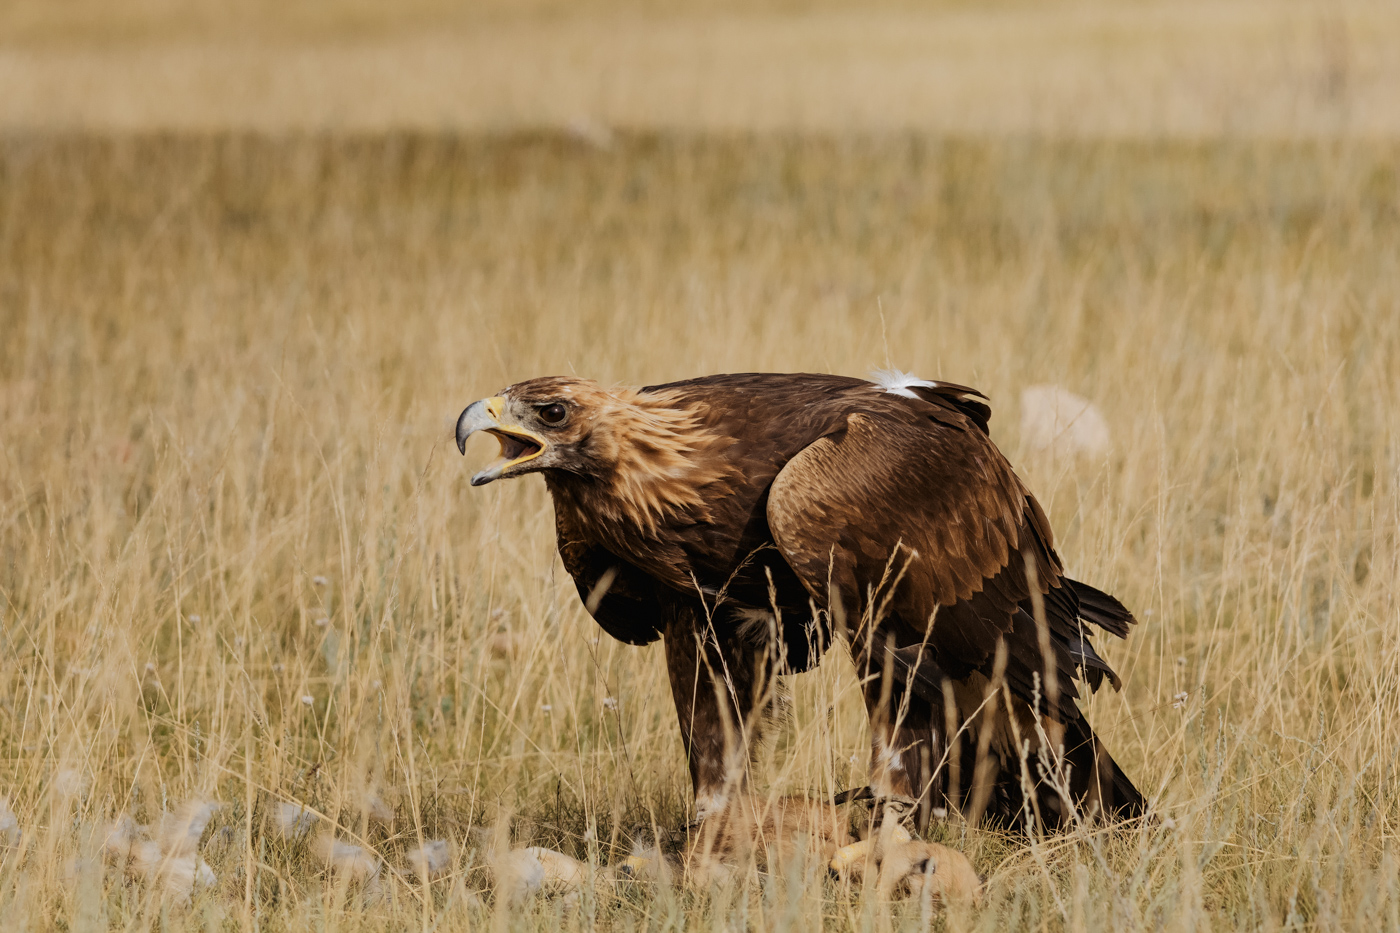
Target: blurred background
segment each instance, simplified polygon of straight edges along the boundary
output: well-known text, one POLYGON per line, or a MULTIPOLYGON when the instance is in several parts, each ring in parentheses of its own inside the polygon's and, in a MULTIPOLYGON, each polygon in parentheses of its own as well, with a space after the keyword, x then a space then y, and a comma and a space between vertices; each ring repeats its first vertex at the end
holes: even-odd
POLYGON ((594 138, 610 129, 918 131, 1000 134, 1370 136, 1400 132, 1400 7, 1392 0, 1221 0, 1217 2, 956 0, 845 2, 841 0, 498 0, 373 2, 369 0, 9 0, 0 11, 0 125, 13 129, 487 130, 570 128, 594 138))

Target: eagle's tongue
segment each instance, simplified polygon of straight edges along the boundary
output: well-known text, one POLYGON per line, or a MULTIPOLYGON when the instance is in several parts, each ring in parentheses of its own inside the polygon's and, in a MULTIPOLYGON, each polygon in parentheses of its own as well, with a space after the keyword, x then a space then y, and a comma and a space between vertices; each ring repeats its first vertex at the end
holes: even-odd
POLYGON ((500 456, 471 479, 471 486, 483 485, 500 477, 504 470, 522 458, 531 456, 541 450, 540 446, 527 439, 518 437, 505 432, 493 430, 489 432, 498 439, 500 447, 500 456))

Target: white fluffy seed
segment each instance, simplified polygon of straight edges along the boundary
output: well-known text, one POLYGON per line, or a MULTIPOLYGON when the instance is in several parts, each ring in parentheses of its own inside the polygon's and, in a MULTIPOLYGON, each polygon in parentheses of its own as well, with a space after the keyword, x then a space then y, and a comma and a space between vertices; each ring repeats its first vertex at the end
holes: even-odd
POLYGON ((446 838, 425 841, 422 846, 413 848, 406 853, 405 858, 410 870, 422 880, 430 880, 444 874, 451 866, 452 859, 451 848, 446 838))
POLYGON ((18 819, 11 807, 7 796, 0 794, 0 845, 14 846, 19 843, 21 835, 18 819))
POLYGON ((370 820, 388 826, 392 826, 395 816, 394 809, 377 793, 368 793, 364 801, 364 813, 370 820))
POLYGON ((284 839, 297 840, 304 838, 319 821, 318 815, 306 807, 294 803, 282 802, 275 805, 272 809, 270 821, 275 832, 284 839))
POLYGON ((162 814, 156 828, 155 839, 151 838, 151 828, 137 825, 128 814, 103 829, 101 851, 108 861, 120 867, 128 877, 159 885, 170 895, 183 903, 188 903, 196 887, 216 885, 217 878, 209 865, 196 855, 198 842, 217 804, 196 800, 180 805, 174 812, 162 814))
POLYGON ((370 882, 378 877, 381 866, 378 858, 360 846, 341 841, 326 833, 317 842, 315 849, 329 869, 358 882, 370 882))
POLYGON ((55 773, 52 784, 53 791, 61 796, 70 797, 82 796, 87 791, 89 784, 87 776, 77 769, 65 768, 55 773))
POLYGON ((197 799, 193 799, 178 806, 173 812, 163 814, 158 825, 157 837, 164 854, 182 857, 193 856, 212 815, 219 809, 219 804, 197 799))

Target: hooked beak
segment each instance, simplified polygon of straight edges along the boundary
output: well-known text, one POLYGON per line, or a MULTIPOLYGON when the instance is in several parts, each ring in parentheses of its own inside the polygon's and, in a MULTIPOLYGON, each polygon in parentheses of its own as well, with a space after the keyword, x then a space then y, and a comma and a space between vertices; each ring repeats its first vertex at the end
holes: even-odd
POLYGON ((456 440, 460 451, 464 456, 466 441, 472 434, 483 431, 493 434, 500 443, 500 457, 471 478, 471 486, 480 486, 501 477, 506 470, 536 458, 544 452, 546 445, 545 439, 535 433, 519 427, 502 423, 500 419, 505 409, 505 398, 497 396, 475 402, 463 411, 456 424, 456 440))

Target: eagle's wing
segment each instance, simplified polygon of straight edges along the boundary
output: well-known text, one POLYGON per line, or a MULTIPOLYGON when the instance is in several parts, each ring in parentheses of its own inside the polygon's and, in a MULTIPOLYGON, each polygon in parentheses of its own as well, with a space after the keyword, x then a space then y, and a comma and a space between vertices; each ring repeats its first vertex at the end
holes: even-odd
POLYGON ((564 566, 575 582, 580 598, 599 625, 616 639, 634 645, 645 645, 660 639, 663 610, 658 597, 656 581, 631 564, 602 547, 587 541, 571 523, 565 510, 556 509, 556 528, 558 548, 564 566))
POLYGON ((913 397, 888 396, 847 416, 845 427, 812 443, 785 466, 772 485, 766 513, 776 545, 819 606, 828 607, 833 589, 840 594, 854 642, 881 650, 890 634, 901 656, 924 650, 944 673, 961 680, 974 670, 990 671, 999 639, 1008 645, 1007 682, 1023 699, 1032 700, 1047 667, 1033 613, 1031 580, 1042 596, 1062 705, 1077 696, 1071 680, 1082 673, 1095 687, 1108 669, 1083 636, 1077 597, 1062 572, 1045 515, 984 431, 985 420, 938 397, 913 397), (861 613, 879 637, 859 631, 861 613))

